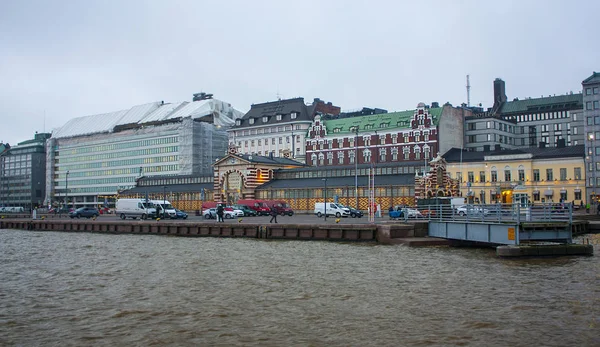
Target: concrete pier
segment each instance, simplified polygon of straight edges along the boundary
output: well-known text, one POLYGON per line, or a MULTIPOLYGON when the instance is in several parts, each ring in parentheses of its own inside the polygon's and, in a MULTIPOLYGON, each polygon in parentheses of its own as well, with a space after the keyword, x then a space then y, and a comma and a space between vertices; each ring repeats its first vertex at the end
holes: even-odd
POLYGON ((543 256, 553 256, 576 255, 593 255, 593 245, 589 244, 545 244, 528 244, 516 245, 498 246, 496 249, 497 256, 502 257, 512 257, 543 256))

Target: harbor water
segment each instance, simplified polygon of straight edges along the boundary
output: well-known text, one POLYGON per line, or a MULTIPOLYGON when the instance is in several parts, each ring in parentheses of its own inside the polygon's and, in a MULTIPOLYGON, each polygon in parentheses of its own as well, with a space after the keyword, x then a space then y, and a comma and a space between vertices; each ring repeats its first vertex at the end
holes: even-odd
MULTIPOLYGON (((0 230, 0 346, 375 346, 600 346, 600 261, 598 256, 512 259, 497 259, 494 249, 452 248, 412 248, 404 246, 383 246, 372 243, 348 243, 256 240, 248 239, 205 238, 0 230)), ((596 243, 599 235, 588 235, 596 243)))

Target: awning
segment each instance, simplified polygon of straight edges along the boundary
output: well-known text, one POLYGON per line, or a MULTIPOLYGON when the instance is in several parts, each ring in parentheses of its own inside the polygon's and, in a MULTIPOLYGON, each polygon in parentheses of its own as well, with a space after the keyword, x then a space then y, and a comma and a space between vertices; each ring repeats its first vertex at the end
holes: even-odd
POLYGON ((561 195, 562 194, 567 193, 567 190, 565 189, 561 189, 563 190, 560 190, 561 195))
POLYGON ((533 190, 532 194, 533 193, 534 194, 538 194, 541 192, 538 190, 533 190))
POLYGON ((467 196, 474 196, 474 191, 469 191, 467 194, 467 196))
POLYGON ((513 192, 527 192, 527 187, 522 185, 517 185, 513 188, 513 192))
POLYGON ((581 189, 574 189, 574 192, 577 193, 581 193, 581 189))
POLYGON ((553 191, 552 189, 548 189, 544 191, 544 196, 553 196, 553 191))

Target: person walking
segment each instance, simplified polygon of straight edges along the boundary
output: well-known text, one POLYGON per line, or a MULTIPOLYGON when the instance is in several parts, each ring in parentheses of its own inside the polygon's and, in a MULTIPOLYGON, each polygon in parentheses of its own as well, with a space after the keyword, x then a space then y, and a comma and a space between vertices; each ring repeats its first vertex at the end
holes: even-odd
POLYGON ((223 217, 224 213, 224 209, 222 204, 219 204, 217 207, 217 213, 216 211, 217 217, 217 222, 224 222, 223 217))
POLYGON ((274 220, 274 223, 277 223, 277 211, 275 207, 275 205, 272 206, 270 210, 271 218, 270 222, 268 223, 272 223, 274 220))

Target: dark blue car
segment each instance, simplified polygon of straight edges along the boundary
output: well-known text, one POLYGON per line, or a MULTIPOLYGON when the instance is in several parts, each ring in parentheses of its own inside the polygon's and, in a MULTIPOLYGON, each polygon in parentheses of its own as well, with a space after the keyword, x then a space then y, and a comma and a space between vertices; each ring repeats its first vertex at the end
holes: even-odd
POLYGON ((176 209, 175 208, 176 213, 173 218, 172 216, 171 219, 186 219, 188 218, 188 214, 180 210, 176 209))

